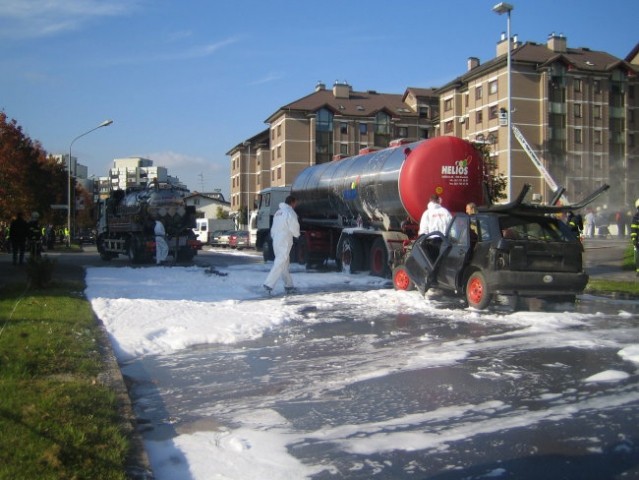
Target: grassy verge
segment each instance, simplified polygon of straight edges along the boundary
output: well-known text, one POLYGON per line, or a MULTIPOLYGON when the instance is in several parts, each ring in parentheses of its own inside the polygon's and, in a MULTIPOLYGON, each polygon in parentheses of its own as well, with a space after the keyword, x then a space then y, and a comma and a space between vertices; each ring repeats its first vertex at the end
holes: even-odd
POLYGON ((82 296, 84 284, 69 282, 53 282, 45 289, 26 289, 24 285, 12 284, 0 289, 0 433, 0 478, 23 479, 98 479, 126 479, 125 466, 130 447, 126 426, 123 424, 118 395, 98 380, 106 367, 98 343, 101 333, 88 303, 82 296))
MULTIPOLYGON (((587 286, 586 291, 590 293, 618 294, 622 294, 639 297, 639 278, 636 282, 613 281, 598 279, 591 279, 587 286)), ((622 268, 625 270, 635 270, 634 249, 630 244, 625 251, 622 263, 622 268)))

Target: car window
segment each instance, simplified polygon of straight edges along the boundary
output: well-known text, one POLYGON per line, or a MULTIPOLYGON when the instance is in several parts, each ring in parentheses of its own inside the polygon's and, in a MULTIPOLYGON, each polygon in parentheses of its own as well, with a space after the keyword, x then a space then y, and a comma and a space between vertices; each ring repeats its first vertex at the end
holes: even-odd
POLYGON ((573 240, 569 234, 561 228, 555 220, 549 217, 525 217, 510 216, 500 218, 499 222, 501 233, 503 238, 515 240, 522 240, 553 241, 551 242, 563 241, 567 242, 573 240))
POLYGON ((459 245, 469 245, 469 221, 468 217, 464 216, 459 216, 454 218, 449 228, 449 232, 448 236, 451 242, 451 243, 459 245))
POLYGON ((488 219, 484 217, 479 217, 478 215, 477 219, 478 234, 478 238, 482 241, 490 241, 491 237, 488 219))

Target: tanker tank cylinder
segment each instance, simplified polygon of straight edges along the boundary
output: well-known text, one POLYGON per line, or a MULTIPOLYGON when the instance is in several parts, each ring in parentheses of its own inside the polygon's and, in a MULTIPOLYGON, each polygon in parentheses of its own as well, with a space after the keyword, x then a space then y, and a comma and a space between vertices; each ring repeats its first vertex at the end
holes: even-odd
POLYGON ((339 225, 343 218, 355 225, 359 215, 365 224, 388 230, 401 229, 402 224, 408 219, 418 223, 432 193, 436 193, 442 197, 444 206, 453 212, 463 212, 468 201, 483 205, 483 161, 481 155, 468 141, 455 137, 445 136, 393 147, 340 160, 308 167, 299 174, 292 185, 292 194, 299 200, 297 210, 305 221, 339 225))

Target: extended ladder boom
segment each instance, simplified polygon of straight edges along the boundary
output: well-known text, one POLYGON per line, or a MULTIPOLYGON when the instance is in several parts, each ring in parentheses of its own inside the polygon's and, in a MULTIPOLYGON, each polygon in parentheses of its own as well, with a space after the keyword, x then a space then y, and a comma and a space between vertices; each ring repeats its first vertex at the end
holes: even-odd
MULTIPOLYGON (((559 187, 543 164, 518 128, 513 124, 510 125, 516 138, 541 174, 552 191, 556 193, 559 187)), ((561 201, 566 204, 569 203, 565 195, 561 194, 561 201)))

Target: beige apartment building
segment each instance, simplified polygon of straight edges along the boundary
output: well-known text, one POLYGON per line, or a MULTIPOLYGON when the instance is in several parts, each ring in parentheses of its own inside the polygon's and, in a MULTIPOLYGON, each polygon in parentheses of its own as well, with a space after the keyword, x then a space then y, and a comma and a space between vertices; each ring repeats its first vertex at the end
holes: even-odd
MULTIPOLYGON (((639 194, 639 152, 637 142, 639 131, 639 95, 637 74, 639 63, 636 52, 626 60, 586 48, 569 48, 566 36, 549 35, 546 45, 529 42, 521 44, 513 37, 511 56, 511 120, 558 185, 566 187, 566 197, 572 201, 578 200, 605 182, 613 185, 606 200, 613 208, 631 206, 639 194)), ((507 115, 508 95, 507 42, 505 35, 497 45, 496 58, 482 65, 477 58, 468 59, 468 72, 436 90, 440 97, 440 135, 454 135, 471 140, 488 141, 497 160, 499 169, 504 174, 511 173, 511 197, 517 194, 525 183, 532 184, 534 193, 541 194, 543 200, 551 199, 552 192, 540 171, 515 136, 511 138, 511 162, 508 166, 508 129, 507 115)))
POLYGON ((379 93, 371 90, 361 92, 353 90, 352 86, 344 82, 336 82, 330 90, 322 83, 317 84, 313 93, 279 108, 265 121, 269 126, 268 130, 235 146, 227 153, 231 158, 231 209, 237 211, 248 205, 252 209, 256 193, 265 188, 290 185, 299 172, 309 166, 357 154, 361 150, 387 147, 393 139, 420 139, 433 137, 434 122, 438 117, 439 100, 432 89, 409 88, 403 95, 379 93))
POLYGON ((639 112, 639 44, 623 59, 586 48, 570 48, 566 37, 552 34, 544 44, 511 40, 511 120, 544 167, 538 168, 513 134, 508 160, 508 76, 507 59, 508 43, 504 35, 497 45, 496 57, 483 64, 477 58, 469 58, 465 74, 436 89, 409 88, 402 94, 386 94, 373 91, 355 91, 347 82, 336 82, 331 89, 319 82, 312 94, 281 107, 265 120, 269 129, 233 147, 227 154, 231 157, 231 209, 237 211, 248 205, 252 209, 256 193, 265 187, 290 185, 299 172, 308 166, 356 154, 365 149, 384 148, 394 139, 422 139, 440 135, 453 135, 473 141, 488 143, 501 173, 511 178, 509 196, 514 197, 526 182, 533 186, 532 192, 546 201, 553 196, 542 171, 549 173, 558 185, 566 188, 566 197, 571 201, 578 200, 604 183, 613 185, 605 200, 610 208, 629 207, 639 196, 639 112))

